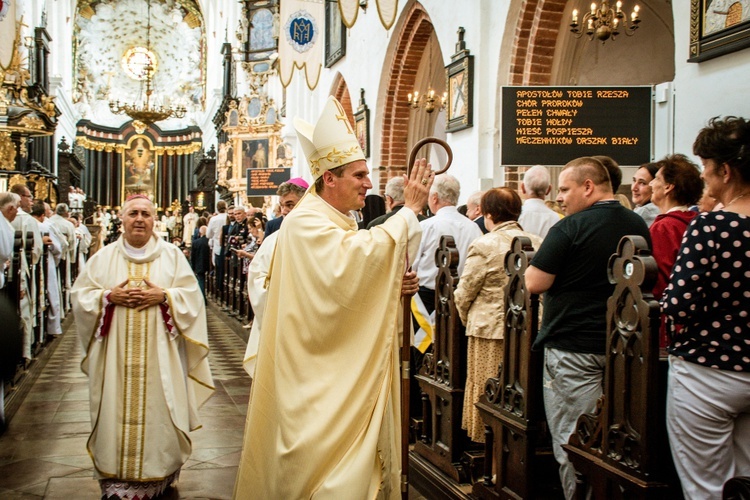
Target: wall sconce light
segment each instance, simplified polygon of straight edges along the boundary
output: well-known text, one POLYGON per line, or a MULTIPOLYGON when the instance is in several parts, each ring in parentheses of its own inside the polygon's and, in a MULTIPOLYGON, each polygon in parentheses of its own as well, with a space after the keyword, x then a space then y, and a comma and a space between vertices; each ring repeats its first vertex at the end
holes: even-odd
POLYGON ((446 108, 447 98, 447 92, 443 93, 442 97, 436 98, 434 89, 429 89, 426 94, 420 95, 418 91, 408 94, 408 104, 412 109, 416 109, 423 107, 427 113, 431 113, 436 110, 441 111, 446 108))

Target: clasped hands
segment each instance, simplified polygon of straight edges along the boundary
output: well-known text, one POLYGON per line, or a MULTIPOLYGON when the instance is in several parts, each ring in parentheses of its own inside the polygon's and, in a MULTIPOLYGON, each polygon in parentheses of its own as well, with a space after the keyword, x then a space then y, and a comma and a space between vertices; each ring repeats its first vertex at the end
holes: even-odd
POLYGON ((165 293, 163 289, 152 283, 148 279, 143 279, 142 282, 147 288, 136 287, 130 288, 126 288, 130 280, 126 280, 122 283, 112 288, 108 300, 113 304, 135 309, 139 312, 149 307, 160 304, 164 301, 165 293))

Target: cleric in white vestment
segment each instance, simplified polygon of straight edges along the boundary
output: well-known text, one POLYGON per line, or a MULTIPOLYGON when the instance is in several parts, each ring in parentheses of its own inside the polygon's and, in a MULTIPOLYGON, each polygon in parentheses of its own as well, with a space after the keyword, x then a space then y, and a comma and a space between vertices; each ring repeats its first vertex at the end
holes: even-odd
POLYGON ((267 301, 264 310, 241 459, 234 494, 237 499, 347 499, 400 498, 400 382, 398 366, 400 299, 408 257, 417 251, 421 232, 416 215, 426 202, 433 175, 422 159, 405 187, 406 206, 382 225, 360 232, 349 211, 363 207, 365 195, 372 186, 364 156, 338 101, 330 97, 316 127, 296 119, 295 126, 316 182, 281 226, 270 266, 267 301))
POLYGON ((100 480, 103 496, 110 498, 154 498, 178 478, 180 469, 190 456, 192 445, 187 433, 200 427, 197 409, 214 391, 208 360, 207 329, 203 297, 189 264, 178 248, 165 242, 153 234, 155 207, 146 197, 136 196, 125 202, 122 216, 124 233, 117 241, 94 254, 73 286, 72 299, 77 330, 85 352, 82 368, 89 378, 92 431, 87 446, 95 467, 95 477, 100 480))

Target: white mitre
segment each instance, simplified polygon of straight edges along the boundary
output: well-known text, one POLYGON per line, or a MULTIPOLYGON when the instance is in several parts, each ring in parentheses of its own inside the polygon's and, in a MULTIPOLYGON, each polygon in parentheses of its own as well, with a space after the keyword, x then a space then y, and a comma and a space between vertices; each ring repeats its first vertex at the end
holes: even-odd
POLYGON ((332 95, 328 100, 315 126, 297 117, 293 121, 301 145, 309 164, 314 182, 326 171, 359 160, 364 160, 365 156, 355 135, 351 125, 342 106, 332 95))

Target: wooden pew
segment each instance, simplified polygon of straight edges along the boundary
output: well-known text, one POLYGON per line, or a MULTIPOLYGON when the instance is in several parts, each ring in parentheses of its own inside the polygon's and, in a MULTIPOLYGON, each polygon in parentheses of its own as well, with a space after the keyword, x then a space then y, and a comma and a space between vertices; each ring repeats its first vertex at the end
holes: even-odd
POLYGON ((524 274, 534 254, 531 240, 525 237, 517 237, 512 241, 511 248, 505 258, 505 265, 509 278, 504 295, 505 323, 503 360, 497 377, 488 379, 484 395, 476 405, 486 426, 484 472, 483 480, 473 484, 473 495, 483 499, 510 498, 559 498, 561 493, 557 463, 552 454, 551 441, 547 428, 542 393, 543 351, 530 351, 538 332, 539 322, 539 296, 530 294, 525 286, 524 274), (497 465, 493 469, 493 456, 497 465))
POLYGON ((471 443, 461 425, 466 374, 466 359, 467 341, 464 328, 455 307, 453 294, 458 283, 457 267, 459 258, 453 237, 443 236, 435 257, 439 270, 436 282, 436 307, 433 352, 426 355, 423 364, 416 377, 422 393, 423 419, 422 432, 415 445, 409 461, 410 483, 429 498, 467 498, 460 485, 470 483, 471 473, 466 454, 470 449, 471 443))
MULTIPOLYGON (((22 260, 21 257, 23 251, 24 253, 22 232, 16 229, 14 240, 14 248, 10 271, 7 278, 5 288, 12 303, 16 305, 17 311, 20 318, 20 309, 22 278, 23 280, 21 265, 22 260)), ((21 366, 23 362, 20 348, 24 334, 22 328, 16 333, 20 338, 18 343, 19 347, 17 361, 17 366, 21 366)), ((13 382, 17 381, 20 372, 18 372, 13 382)))
POLYGON ((241 301, 242 293, 241 295, 243 281, 242 268, 242 259, 234 255, 233 258, 233 276, 234 278, 232 290, 232 300, 231 315, 241 320, 241 301))
POLYGON ((657 267, 645 239, 638 236, 624 236, 618 245, 617 253, 610 258, 608 269, 610 281, 615 284, 614 294, 608 299, 606 364, 603 392, 594 414, 584 414, 579 418, 576 431, 564 447, 576 470, 580 482, 576 494, 578 498, 585 499, 590 486, 594 499, 645 499, 682 498, 680 485, 674 470, 666 429, 665 417, 667 364, 659 356, 659 307, 651 292, 657 273, 657 267))
MULTIPOLYGON (((37 296, 36 325, 34 328, 34 336, 32 350, 35 357, 40 352, 46 339, 46 331, 48 310, 50 304, 46 293, 48 278, 48 262, 49 258, 48 251, 48 245, 42 244, 42 252, 35 277, 36 278, 37 296)), ((45 232, 41 233, 43 238, 49 234, 45 232)))
POLYGON ((228 308, 228 303, 229 295, 228 291, 229 287, 229 279, 231 252, 226 252, 223 259, 223 273, 221 287, 219 291, 219 301, 222 308, 228 308))

